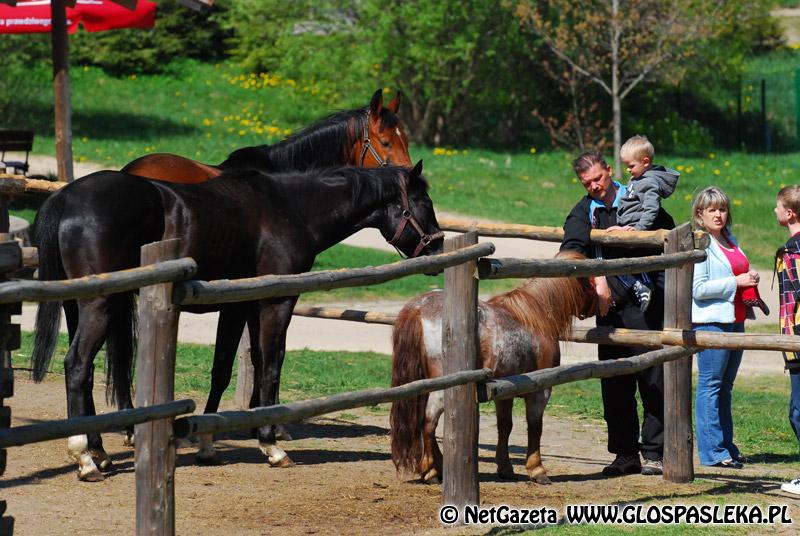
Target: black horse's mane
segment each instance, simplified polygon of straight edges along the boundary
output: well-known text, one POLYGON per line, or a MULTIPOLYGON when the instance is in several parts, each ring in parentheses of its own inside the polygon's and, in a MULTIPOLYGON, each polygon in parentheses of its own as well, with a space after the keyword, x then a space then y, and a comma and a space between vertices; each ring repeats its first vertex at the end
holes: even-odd
MULTIPOLYGON (((326 177, 341 177, 351 182, 353 189, 352 198, 357 199, 364 195, 380 199, 390 195, 396 195, 402 186, 398 179, 400 175, 412 173, 409 168, 393 165, 376 168, 364 168, 356 166, 340 166, 299 170, 266 171, 237 167, 226 170, 219 176, 204 183, 191 185, 187 190, 198 191, 205 188, 212 189, 220 188, 234 192, 241 192, 246 190, 236 183, 242 181, 259 189, 258 183, 265 181, 269 183, 281 182, 295 188, 305 188, 308 183, 326 177)), ((421 176, 416 179, 427 193, 429 183, 421 176)), ((170 185, 173 189, 177 186, 184 189, 183 185, 170 185)))
MULTIPOLYGON (((302 170, 340 165, 343 151, 349 148, 362 136, 368 120, 369 106, 350 110, 341 110, 330 115, 302 130, 275 144, 248 147, 236 150, 218 167, 225 168, 251 168, 267 171, 286 169, 302 170)), ((398 117, 384 106, 381 111, 381 128, 394 128, 399 122, 398 117)))

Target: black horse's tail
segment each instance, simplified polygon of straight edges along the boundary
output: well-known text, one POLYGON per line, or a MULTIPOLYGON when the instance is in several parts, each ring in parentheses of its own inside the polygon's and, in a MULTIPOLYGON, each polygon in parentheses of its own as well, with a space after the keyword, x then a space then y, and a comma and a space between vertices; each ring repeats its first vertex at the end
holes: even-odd
MULTIPOLYGON (((398 474, 419 474, 423 455, 423 428, 428 395, 426 394, 394 402, 391 407, 390 418, 391 440, 391 456, 398 474)), ((393 345, 392 386, 398 386, 426 377, 426 357, 421 319, 419 309, 404 308, 398 316, 394 326, 392 341, 393 345)))
MULTIPOLYGON (((33 227, 33 243, 37 246, 39 259, 38 278, 43 281, 65 279, 66 275, 61 257, 58 239, 59 226, 64 208, 65 196, 56 194, 49 197, 44 203, 38 212, 33 227)), ((32 357, 32 368, 34 381, 38 382, 42 381, 48 369, 57 343, 60 324, 60 317, 61 301, 52 301, 50 302, 41 302, 38 307, 35 325, 35 336, 32 357)))

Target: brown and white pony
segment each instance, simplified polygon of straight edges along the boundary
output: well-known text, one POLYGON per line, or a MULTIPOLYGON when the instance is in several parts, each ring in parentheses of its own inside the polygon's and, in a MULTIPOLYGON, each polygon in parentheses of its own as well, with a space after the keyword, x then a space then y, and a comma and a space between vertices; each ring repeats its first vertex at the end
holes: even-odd
MULTIPOLYGON (((491 368, 497 378, 558 366, 560 362, 559 340, 570 333, 575 316, 581 318, 595 313, 597 302, 593 287, 587 279, 565 278, 531 278, 515 289, 479 303, 479 368, 491 368)), ((400 312, 393 329, 392 387, 421 379, 442 376, 442 317, 444 292, 434 291, 412 298, 400 312)), ((435 437, 436 428, 443 409, 443 392, 439 391, 393 403, 390 415, 392 459, 399 474, 416 474, 425 482, 436 482, 441 478, 443 459, 435 437)), ((550 396, 550 388, 525 396, 528 437, 526 469, 530 478, 540 484, 550 483, 541 461, 540 446, 543 413, 550 396)), ((508 452, 508 441, 512 426, 513 399, 495 401, 498 431, 496 458, 498 476, 505 479, 515 478, 508 452)), ((584 258, 573 252, 561 252, 560 258, 584 258)))

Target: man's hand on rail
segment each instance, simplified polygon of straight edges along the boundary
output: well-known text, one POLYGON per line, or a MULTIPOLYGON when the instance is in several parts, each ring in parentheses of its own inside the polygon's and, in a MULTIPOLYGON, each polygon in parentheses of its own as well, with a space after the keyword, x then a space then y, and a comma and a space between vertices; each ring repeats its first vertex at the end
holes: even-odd
POLYGON ((599 316, 605 316, 608 312, 609 308, 614 305, 610 289, 605 276, 598 276, 594 278, 595 290, 598 296, 599 316))

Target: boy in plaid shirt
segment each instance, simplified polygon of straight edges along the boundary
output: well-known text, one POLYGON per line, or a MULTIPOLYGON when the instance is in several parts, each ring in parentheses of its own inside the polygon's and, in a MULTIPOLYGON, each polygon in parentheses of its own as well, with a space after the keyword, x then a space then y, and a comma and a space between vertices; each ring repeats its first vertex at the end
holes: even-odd
MULTIPOLYGON (((800 251, 800 185, 790 185, 781 189, 777 196, 775 212, 778 223, 789 231, 790 237, 784 246, 776 252, 776 271, 778 275, 780 299, 780 324, 782 333, 788 335, 800 335, 800 275, 799 271, 800 251)), ((800 354, 792 352, 783 352, 786 367, 790 374, 791 384, 791 392, 789 404, 789 420, 797 438, 800 442, 800 354)), ((782 484, 781 489, 789 493, 800 495, 800 477, 789 482, 782 484)))

